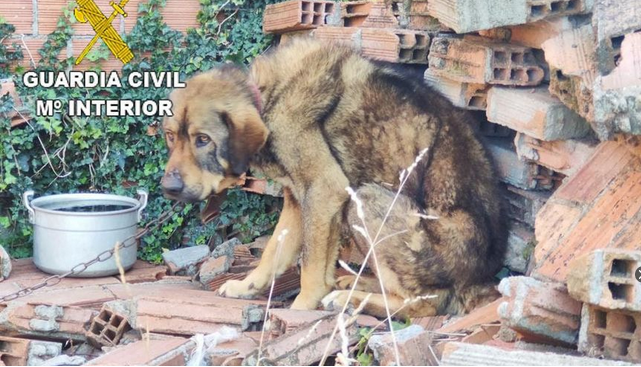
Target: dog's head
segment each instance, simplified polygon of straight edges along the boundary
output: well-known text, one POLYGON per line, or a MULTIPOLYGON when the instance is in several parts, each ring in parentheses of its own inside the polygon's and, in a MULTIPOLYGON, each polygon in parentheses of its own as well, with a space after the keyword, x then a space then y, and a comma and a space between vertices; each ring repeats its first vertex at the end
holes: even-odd
POLYGON ((237 182, 240 176, 247 170, 251 158, 265 143, 268 132, 260 116, 259 103, 248 82, 247 74, 239 68, 231 66, 224 66, 196 76, 188 80, 185 88, 175 90, 170 97, 173 104, 173 116, 164 119, 163 128, 167 145, 169 149, 169 158, 161 184, 166 197, 185 202, 204 200, 211 195, 220 193, 237 182))

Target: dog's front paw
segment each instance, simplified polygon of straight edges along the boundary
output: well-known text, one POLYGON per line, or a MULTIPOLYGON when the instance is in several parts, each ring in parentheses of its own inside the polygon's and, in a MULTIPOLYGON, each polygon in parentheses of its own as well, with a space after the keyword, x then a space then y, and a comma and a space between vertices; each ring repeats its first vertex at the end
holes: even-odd
POLYGON ((322 299, 321 303, 322 303, 324 309, 330 311, 338 311, 342 309, 348 302, 349 291, 345 290, 338 290, 330 293, 322 299))
POLYGON ((346 275, 344 276, 338 277, 335 283, 335 288, 341 290, 347 290, 351 289, 353 285, 356 278, 356 276, 352 275, 346 275))
POLYGON ((253 298, 257 294, 259 290, 255 289, 253 283, 247 282, 244 280, 230 280, 226 282, 219 288, 218 293, 221 296, 231 298, 253 298))

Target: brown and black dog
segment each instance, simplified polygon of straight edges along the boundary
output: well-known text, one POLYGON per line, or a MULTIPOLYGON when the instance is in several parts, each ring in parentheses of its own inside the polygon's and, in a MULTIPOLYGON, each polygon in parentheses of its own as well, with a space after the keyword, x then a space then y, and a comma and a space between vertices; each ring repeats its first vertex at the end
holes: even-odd
MULTIPOLYGON (((301 254, 301 291, 291 307, 298 309, 316 309, 322 300, 326 308, 346 304, 348 291, 331 289, 351 286, 354 277, 334 278, 341 236, 354 232, 352 225, 363 225, 345 188, 353 187, 363 204, 363 212, 368 232, 376 234, 385 215, 389 216, 377 238, 387 238, 375 248, 378 267, 369 264, 383 281, 391 310, 403 309, 402 314, 417 315, 464 312, 495 297, 492 277, 501 266, 506 240, 501 201, 488 155, 473 132, 471 117, 418 80, 409 79, 384 66, 365 59, 348 47, 301 39, 256 59, 249 72, 229 65, 197 75, 171 94, 174 115, 163 122, 170 154, 162 184, 166 197, 189 202, 203 200, 232 186, 250 166, 285 186, 284 206, 275 231, 264 252, 259 266, 242 281, 232 280, 222 286, 219 293, 228 297, 250 297, 260 293, 269 285, 275 272, 276 277, 295 264, 301 254), (418 164, 388 214, 399 184, 399 175, 425 148, 428 152, 418 164), (276 238, 285 228, 289 232, 279 244, 276 238)), ((362 279, 349 302, 357 305, 371 292, 365 311, 375 315, 385 314, 382 294, 377 279, 362 279)), ((358 233, 353 234, 357 249, 366 254, 370 244, 358 233)))

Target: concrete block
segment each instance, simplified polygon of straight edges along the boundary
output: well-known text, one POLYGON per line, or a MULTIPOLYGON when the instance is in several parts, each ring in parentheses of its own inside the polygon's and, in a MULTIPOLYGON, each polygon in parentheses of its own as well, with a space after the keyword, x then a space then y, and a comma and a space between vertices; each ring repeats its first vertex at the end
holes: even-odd
POLYGON ((538 279, 565 282, 569 271, 568 265, 574 258, 598 249, 615 248, 623 250, 637 250, 641 239, 641 187, 638 183, 641 178, 641 161, 626 145, 616 142, 603 142, 596 149, 593 155, 584 166, 557 189, 537 215, 535 232, 537 240, 537 245, 534 252, 535 264, 532 275, 538 279))
POLYGON ((363 56, 383 61, 413 64, 426 64, 430 41, 430 35, 426 32, 399 29, 355 28, 327 27, 322 27, 317 29, 313 32, 315 38, 328 41, 346 43, 360 51, 363 56))
POLYGON ((445 77, 433 74, 431 69, 428 68, 425 73, 425 82, 430 86, 448 98, 455 106, 472 110, 485 110, 487 106, 487 93, 488 87, 483 84, 472 84, 448 79, 445 77))
POLYGON ((525 160, 530 161, 567 176, 572 176, 583 166, 592 155, 596 147, 596 143, 591 140, 571 140, 543 141, 532 137, 522 133, 517 133, 514 141, 517 154, 521 160, 525 160))
POLYGON ((6 279, 10 276, 12 269, 12 264, 10 256, 2 246, 0 246, 0 281, 2 281, 6 279))
POLYGON ((628 361, 637 363, 641 362, 641 337, 638 331, 641 324, 641 315, 637 312, 622 311, 606 309, 601 307, 584 304, 582 312, 581 327, 578 349, 592 357, 608 358, 628 361))
POLYGON ((632 311, 641 311, 641 281, 636 279, 635 270, 641 267, 641 251, 637 251, 614 249, 602 249, 590 252, 574 259, 569 264, 569 271, 567 277, 568 290, 573 297, 586 303, 610 309, 620 309, 632 311))
POLYGON ((503 296, 507 298, 498 308, 498 313, 503 323, 513 329, 527 336, 532 336, 536 339, 541 339, 569 345, 577 344, 580 321, 581 303, 575 300, 569 296, 563 286, 541 282, 529 277, 509 277, 503 279, 499 286, 499 290, 503 296))
POLYGON ((166 252, 162 254, 163 259, 169 268, 170 274, 175 275, 187 274, 188 275, 194 275, 197 270, 197 266, 208 258, 210 254, 209 247, 205 245, 200 246, 186 247, 171 251, 166 252))
POLYGON ((40 365, 47 366, 79 366, 84 365, 87 361, 86 357, 78 356, 71 356, 64 354, 62 354, 57 356, 43 361, 40 365))
POLYGON ((94 317, 87 332, 87 338, 88 342, 96 347, 108 346, 112 347, 117 345, 124 334, 131 329, 126 316, 117 312, 115 312, 107 306, 103 306, 103 307, 98 315, 94 317))
MULTIPOLYGON (((432 336, 419 325, 411 325, 411 326, 394 332, 399 353, 400 366, 432 366, 439 365, 436 357, 430 350, 429 346, 432 341, 432 336)), ((386 366, 395 365, 396 358, 393 343, 392 335, 389 333, 371 335, 367 345, 373 352, 375 360, 382 366, 386 366)))
POLYGON ((508 235, 507 248, 504 261, 505 266, 514 271, 522 273, 526 273, 529 265, 530 257, 534 249, 535 243, 534 231, 523 225, 516 223, 511 223, 508 235))
POLYGON ((514 130, 544 141, 563 140, 582 137, 590 132, 590 126, 583 118, 568 108, 558 99, 550 95, 545 86, 533 89, 525 89, 498 87, 490 88, 487 97, 487 108, 486 113, 489 121, 506 126, 514 130))
POLYGON ((624 36, 641 31, 641 14, 639 10, 640 5, 638 0, 622 0, 608 4, 601 2, 596 2, 594 9, 592 21, 594 26, 596 42, 596 53, 601 75, 608 75, 617 65, 619 60, 622 56, 622 41, 624 36))
POLYGON ((429 65, 433 74, 442 76, 465 83, 531 86, 538 85, 543 79, 545 74, 543 69, 539 66, 531 49, 521 46, 493 41, 474 36, 467 36, 463 39, 440 36, 434 39, 430 48, 429 65))
POLYGON ((312 29, 327 24, 327 19, 334 11, 336 5, 333 1, 301 0, 292 0, 274 4, 270 4, 265 7, 263 22, 263 31, 266 33, 286 33, 284 32, 312 29))
POLYGON ((506 190, 502 191, 507 202, 508 206, 508 217, 531 228, 535 228, 535 221, 537 214, 545 204, 549 198, 551 194, 550 192, 540 191, 524 190, 507 184, 506 190))
POLYGON ((62 353, 62 344, 57 342, 43 341, 33 340, 29 342, 27 365, 31 366, 35 366, 44 365, 45 361, 49 360, 58 356, 62 353))
POLYGON ((91 366, 104 366, 115 365, 119 366, 125 364, 134 366, 137 365, 160 366, 185 366, 191 352, 195 347, 196 343, 188 339, 172 337, 160 340, 143 340, 120 347, 118 347, 99 357, 90 361, 84 365, 91 366))
POLYGON ((629 363, 618 361, 613 361, 565 354, 546 352, 515 350, 510 350, 492 346, 471 344, 456 342, 450 342, 445 345, 441 361, 441 365, 446 366, 454 365, 463 366, 479 366, 483 365, 488 366, 629 366, 629 363))
POLYGON ((466 33, 506 26, 523 24, 551 17, 591 12, 594 0, 520 0, 514 1, 502 0, 498 1, 488 0, 433 0, 428 2, 428 10, 431 15, 437 18, 440 22, 453 29, 458 33, 466 33))
POLYGON ((494 161, 498 176, 501 181, 520 188, 530 190, 536 189, 541 190, 551 189, 554 185, 554 173, 543 167, 530 163, 521 161, 512 147, 511 142, 500 139, 488 139, 489 143, 487 146, 488 150, 494 161))
POLYGON ((44 304, 28 303, 20 301, 13 301, 5 305, 0 305, 0 330, 6 335, 26 335, 45 338, 52 340, 67 340, 86 341, 85 328, 88 326, 93 315, 93 311, 77 307, 61 306, 44 304))

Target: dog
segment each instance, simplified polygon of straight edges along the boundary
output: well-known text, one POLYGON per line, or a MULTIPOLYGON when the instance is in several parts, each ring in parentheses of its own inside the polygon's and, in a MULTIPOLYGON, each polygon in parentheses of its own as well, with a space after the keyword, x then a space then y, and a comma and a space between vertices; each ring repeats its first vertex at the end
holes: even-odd
POLYGON ((466 312, 497 297, 493 276, 501 267, 506 244, 506 229, 503 222, 504 211, 490 158, 472 127, 472 117, 418 80, 410 79, 388 67, 364 58, 347 46, 300 38, 256 59, 248 70, 228 64, 187 79, 185 88, 172 91, 173 115, 162 122, 170 155, 161 184, 166 197, 186 202, 202 201, 229 188, 251 167, 284 186, 283 210, 258 266, 243 280, 229 280, 218 290, 222 297, 250 298, 263 292, 273 279, 301 260, 301 290, 291 307, 295 309, 316 309, 321 302, 328 309, 364 303, 364 312, 383 317, 386 306, 402 315, 420 316, 466 312), (340 242, 346 236, 354 239, 356 250, 365 255, 376 238, 376 248, 368 263, 376 278, 361 278, 356 284, 354 275, 334 279, 340 242), (414 163, 414 167, 401 190, 399 174, 414 163), (347 187, 351 187, 360 204, 350 199, 347 187), (378 278, 386 289, 384 298, 378 278), (356 285, 350 298, 348 288, 356 285))

